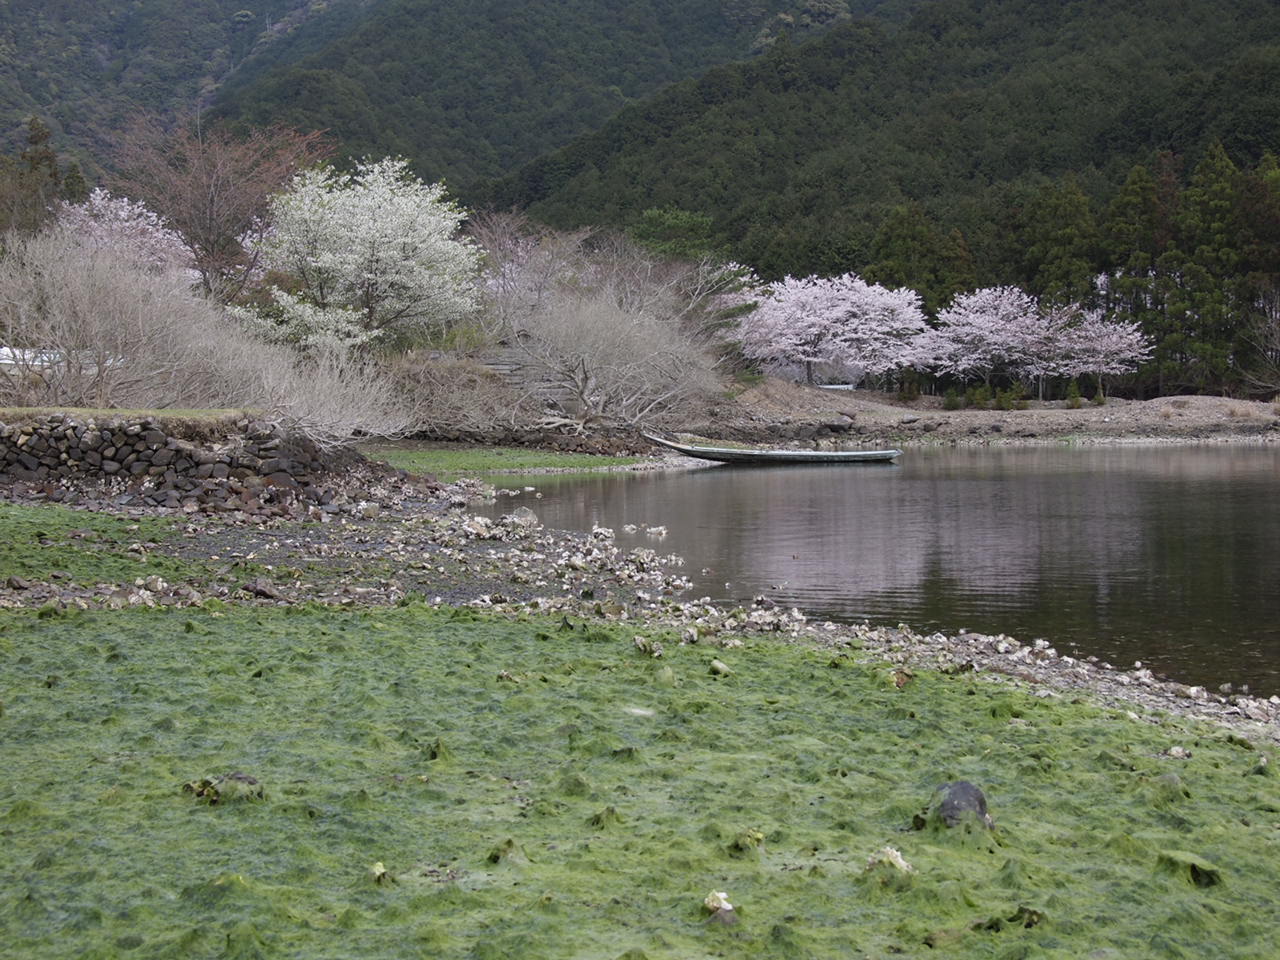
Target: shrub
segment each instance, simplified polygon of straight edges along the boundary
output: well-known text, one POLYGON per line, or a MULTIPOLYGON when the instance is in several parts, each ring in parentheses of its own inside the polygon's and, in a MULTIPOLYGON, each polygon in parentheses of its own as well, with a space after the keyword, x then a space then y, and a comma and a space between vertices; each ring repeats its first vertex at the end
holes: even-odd
POLYGON ((735 399, 749 389, 763 383, 766 375, 755 369, 749 368, 740 368, 732 371, 732 382, 725 391, 726 398, 731 400, 735 399))
POLYGON ((513 388, 495 371, 470 359, 441 356, 427 357, 410 351, 388 361, 388 373, 401 394, 412 399, 415 418, 422 425, 441 426, 470 430, 487 430, 500 423, 515 425, 527 422, 537 410, 534 404, 522 403, 520 392, 513 388))
POLYGON ((1017 383, 1006 390, 998 391, 996 397, 996 405, 1000 410, 1026 409, 1028 405, 1027 400, 1027 390, 1025 384, 1017 383))
POLYGON ((899 393, 902 399, 906 401, 914 401, 918 399, 920 395, 919 375, 914 370, 905 370, 902 374, 899 389, 899 393))
POLYGON ((959 410, 964 406, 964 398, 961 397, 955 388, 949 388, 944 395, 943 404, 943 408, 950 411, 959 410))
POLYGON ((151 270, 113 247, 87 244, 67 229, 55 228, 32 237, 7 236, 0 264, 0 343, 8 348, 8 362, 0 366, 0 402, 12 405, 140 409, 250 407, 289 423, 324 447, 348 442, 360 433, 394 435, 413 428, 413 413, 373 361, 324 351, 303 359, 288 347, 264 344, 247 333, 216 304, 192 293, 189 277, 180 272, 151 270))
POLYGON ((1067 391, 1066 398, 1067 406, 1072 409, 1080 409, 1082 402, 1078 382, 1073 379, 1069 384, 1067 391))
POLYGON ((971 407, 982 409, 988 408, 992 398, 990 388, 984 385, 979 387, 971 387, 966 391, 965 398, 965 405, 971 407))

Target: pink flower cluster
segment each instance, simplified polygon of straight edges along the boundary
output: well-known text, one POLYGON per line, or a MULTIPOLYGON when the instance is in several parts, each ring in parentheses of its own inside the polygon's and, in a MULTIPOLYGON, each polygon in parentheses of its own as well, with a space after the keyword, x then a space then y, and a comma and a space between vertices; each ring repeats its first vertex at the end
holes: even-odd
POLYGON ((59 224, 92 246, 110 250, 154 271, 192 268, 192 257, 179 234, 168 227, 162 219, 143 204, 98 188, 82 204, 64 204, 58 216, 59 224))
POLYGON ((1034 379, 1129 373, 1151 355, 1152 343, 1135 324, 1120 322, 1078 305, 1048 308, 1017 287, 991 287, 957 295, 930 326, 925 320, 919 295, 908 289, 891 290, 849 274, 830 278, 787 278, 770 286, 754 312, 742 320, 738 334, 744 353, 751 359, 777 366, 827 364, 870 377, 909 368, 962 379, 989 379, 994 375, 1034 379))

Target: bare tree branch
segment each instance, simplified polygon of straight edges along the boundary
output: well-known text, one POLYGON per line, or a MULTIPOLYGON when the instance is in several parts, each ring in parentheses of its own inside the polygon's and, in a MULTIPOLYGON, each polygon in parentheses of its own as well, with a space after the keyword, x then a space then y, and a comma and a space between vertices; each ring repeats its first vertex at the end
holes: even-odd
POLYGON ((1253 365, 1241 369, 1245 379, 1252 385, 1260 389, 1280 391, 1280 286, 1268 285, 1262 291, 1258 301, 1256 318, 1246 334, 1246 339, 1256 350, 1256 358, 1253 365))
POLYGON ((322 354, 304 358, 288 347, 264 343, 252 337, 217 305, 192 293, 188 276, 180 271, 157 272, 114 249, 93 244, 63 227, 32 236, 6 235, 0 270, 0 403, 27 406, 162 408, 252 407, 289 423, 324 447, 346 444, 361 434, 396 436, 418 426, 417 411, 374 360, 355 356, 322 354))
POLYGON ((520 214, 487 214, 474 218, 469 229, 486 251, 487 334, 518 356, 529 385, 524 399, 540 394, 559 406, 540 421, 543 426, 583 428, 606 423, 635 424, 680 406, 714 388, 716 359, 709 348, 718 319, 750 299, 740 296, 745 272, 735 266, 706 261, 694 263, 662 260, 622 236, 589 232, 562 233, 532 227, 520 214))
POLYGON ((239 296, 257 266, 257 249, 265 224, 268 197, 284 187, 297 171, 322 161, 332 150, 321 133, 302 133, 283 127, 254 128, 241 138, 224 128, 185 125, 168 132, 155 119, 143 118, 120 135, 117 160, 122 172, 116 178, 115 188, 144 203, 167 221, 188 246, 206 294, 227 303, 239 296))

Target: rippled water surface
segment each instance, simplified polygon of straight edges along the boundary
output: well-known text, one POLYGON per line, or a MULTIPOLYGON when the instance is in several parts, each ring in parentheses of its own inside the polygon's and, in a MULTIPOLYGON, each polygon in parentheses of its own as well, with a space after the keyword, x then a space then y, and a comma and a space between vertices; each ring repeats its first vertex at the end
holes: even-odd
POLYGON ((649 545, 685 556, 695 595, 742 601, 763 593, 823 618, 909 624, 920 629, 969 629, 1051 640, 1059 649, 1127 665, 1136 660, 1190 683, 1249 682, 1257 692, 1280 693, 1280 448, 1258 446, 909 450, 897 465, 749 467, 713 466, 663 473, 520 478, 540 491, 498 501, 499 512, 527 503, 548 526, 589 530, 593 524, 615 527, 622 546, 649 545), (666 526, 666 538, 622 531, 625 524, 666 526))

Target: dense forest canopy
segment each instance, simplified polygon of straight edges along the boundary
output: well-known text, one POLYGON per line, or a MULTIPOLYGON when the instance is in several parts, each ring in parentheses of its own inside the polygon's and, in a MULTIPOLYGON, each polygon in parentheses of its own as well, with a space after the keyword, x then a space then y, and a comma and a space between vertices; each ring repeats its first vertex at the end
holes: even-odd
POLYGON ((516 206, 558 227, 605 223, 652 232, 654 215, 706 224, 706 243, 772 277, 858 272, 877 282, 915 287, 933 312, 958 291, 991 284, 1018 284, 1039 296, 1099 302, 1141 322, 1160 346, 1142 381, 1150 390, 1231 388, 1280 284, 1280 182, 1272 152, 1280 149, 1280 7, 1264 0, 1228 0, 1199 4, 1147 0, 1123 5, 1094 0, 1059 5, 1010 0, 945 0, 922 7, 902 26, 856 19, 801 45, 782 39, 756 60, 719 67, 622 111, 598 131, 533 162, 470 198, 500 208, 516 206))
POLYGON ((1045 182, 1072 172, 1086 195, 1096 202, 1116 192, 1131 166, 1163 148, 1194 159, 1216 138, 1237 162, 1257 162, 1266 148, 1280 146, 1280 6, 1261 0, 1171 4, 1162 0, 1118 4, 1095 0, 1069 4, 1028 3, 1024 0, 949 0, 924 7, 901 30, 858 20, 804 45, 777 44, 759 60, 720 67, 623 111, 601 130, 534 162, 487 192, 497 206, 516 204, 558 226, 600 221, 631 225, 648 208, 674 207, 711 216, 716 236, 739 257, 770 274, 840 271, 870 262, 878 228, 897 207, 917 209, 945 235, 960 229, 981 279, 994 280, 1012 254, 1009 229, 1045 182))
POLYGON ((28 117, 38 115, 53 131, 62 148, 74 148, 97 164, 106 164, 114 132, 140 111, 168 118, 190 115, 209 101, 220 84, 237 69, 256 58, 275 59, 288 37, 318 19, 328 19, 330 31, 351 21, 370 0, 196 0, 176 4, 170 0, 120 0, 108 4, 97 0, 6 0, 0 4, 0 144, 11 147, 23 141, 28 117))
POLYGON ((68 147, 109 168, 123 127, 140 111, 170 122, 210 103, 200 122, 244 130, 267 123, 330 131, 342 164, 360 156, 403 155, 426 180, 447 179, 451 194, 471 207, 516 208, 553 227, 621 226, 651 251, 688 258, 710 253, 748 264, 763 277, 857 274, 871 283, 915 289, 933 318, 960 291, 1015 284, 1046 303, 1080 303, 1138 324, 1157 347, 1136 381, 1139 391, 1245 389, 1250 365, 1280 339, 1280 7, 1267 0, 1036 3, 1023 0, 640 0, 620 5, 599 0, 261 0, 174 5, 138 0, 111 5, 13 0, 0 5, 0 130, 10 142, 0 169, 4 215, 13 224, 37 224, 47 197, 83 195, 87 185, 78 168, 50 152, 68 147), (38 110, 50 122, 26 122, 38 110))
POLYGON ((299 128, 327 128, 349 156, 398 154, 411 158, 419 172, 430 179, 446 177, 453 186, 465 188, 478 178, 496 176, 597 127, 626 104, 713 66, 767 49, 783 34, 808 36, 850 19, 852 12, 911 6, 903 0, 696 0, 475 0, 382 0, 358 25, 303 54, 301 45, 269 70, 250 66, 224 88, 215 114, 250 123, 284 122, 299 128))

